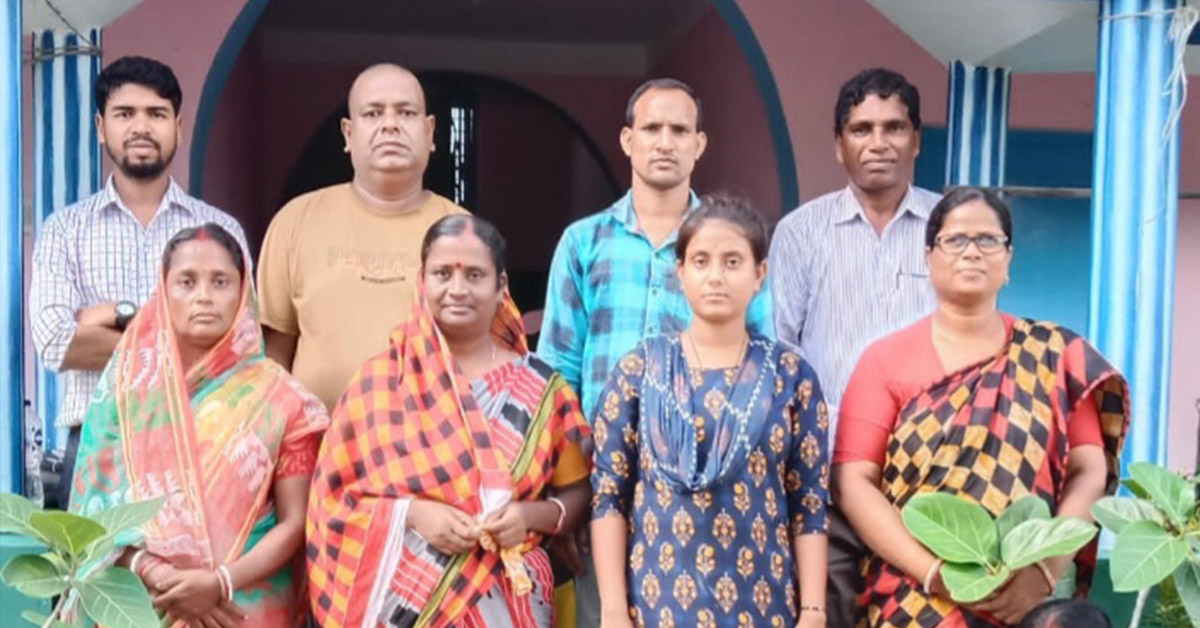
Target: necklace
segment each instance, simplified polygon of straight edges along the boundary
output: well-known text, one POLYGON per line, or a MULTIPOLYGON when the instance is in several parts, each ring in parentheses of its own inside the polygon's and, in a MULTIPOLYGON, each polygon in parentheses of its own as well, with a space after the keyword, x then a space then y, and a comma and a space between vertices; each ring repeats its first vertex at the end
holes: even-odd
MULTIPOLYGON (((721 393, 722 402, 719 410, 713 412, 714 418, 719 420, 722 415, 729 413, 743 423, 747 420, 750 411, 757 399, 762 387, 762 373, 755 383, 751 397, 745 408, 741 411, 734 407, 733 397, 736 388, 741 381, 746 361, 746 355, 750 341, 750 336, 748 332, 744 337, 732 380, 728 380, 728 372, 721 378, 727 380, 724 390, 713 388, 721 393)), ((687 331, 688 340, 702 373, 706 370, 691 332, 687 331)), ((676 402, 677 408, 682 409, 677 398, 676 402)))
MULTIPOLYGON (((704 364, 697 346, 694 341, 694 337, 691 331, 686 331, 687 338, 700 369, 701 370, 708 370, 704 364)), ((743 338, 736 363, 740 372, 740 368, 744 361, 745 355, 749 342, 749 334, 747 333, 743 338)))
MULTIPOLYGON (((744 462, 752 446, 751 440, 758 439, 765 409, 761 403, 770 383, 776 380, 775 342, 748 338, 743 347, 743 358, 733 382, 727 385, 728 391, 718 407, 710 409, 721 436, 711 441, 709 460, 701 469, 699 458, 700 445, 694 434, 695 393, 687 367, 671 357, 676 350, 684 354, 681 335, 673 338, 661 337, 647 340, 646 364, 642 378, 642 391, 639 407, 643 420, 638 427, 639 437, 649 444, 654 456, 654 465, 668 482, 684 491, 695 491, 720 481, 744 462), (742 382, 750 345, 762 351, 763 358, 753 382, 742 382)), ((694 340, 687 340, 694 349, 694 340)))

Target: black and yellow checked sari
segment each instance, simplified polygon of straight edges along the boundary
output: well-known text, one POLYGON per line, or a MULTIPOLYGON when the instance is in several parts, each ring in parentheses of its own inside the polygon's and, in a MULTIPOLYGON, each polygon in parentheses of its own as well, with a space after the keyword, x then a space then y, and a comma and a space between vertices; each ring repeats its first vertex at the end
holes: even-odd
MULTIPOLYGON (((899 509, 917 494, 939 491, 981 504, 996 517, 1011 503, 1028 494, 1038 495, 1055 509, 1063 496, 1068 451, 1067 422, 1076 406, 1090 397, 1096 402, 1108 465, 1108 488, 1111 493, 1117 486, 1119 456, 1129 420, 1128 388, 1123 376, 1092 346, 1079 335, 1050 323, 1021 319, 1015 320, 1009 345, 997 356, 953 373, 925 388, 903 406, 889 441, 882 476, 882 493, 899 509)), ((867 626, 874 628, 972 628, 999 625, 994 621, 961 609, 948 600, 928 596, 914 580, 877 556, 868 555, 865 563, 867 626)), ((1077 593, 1086 594, 1095 565, 1095 543, 1077 554, 1077 593)))

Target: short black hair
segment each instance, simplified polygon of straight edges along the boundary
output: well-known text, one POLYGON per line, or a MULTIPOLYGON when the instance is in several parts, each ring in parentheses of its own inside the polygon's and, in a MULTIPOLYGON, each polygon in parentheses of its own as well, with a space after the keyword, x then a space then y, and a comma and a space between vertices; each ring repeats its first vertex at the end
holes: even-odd
POLYGON ((1112 628, 1111 621, 1103 610, 1091 603, 1083 600, 1069 599, 1055 599, 1043 603, 1030 611, 1019 625, 1019 628, 1112 628))
POLYGON ((904 76, 897 72, 884 68, 870 68, 860 72, 844 84, 840 89, 835 108, 835 118, 834 123, 835 137, 840 137, 849 118, 852 108, 862 103, 872 93, 882 99, 886 99, 896 94, 907 108, 908 118, 914 130, 921 130, 920 97, 917 88, 908 82, 904 76))
POLYGON ((473 232, 484 244, 489 250, 497 275, 497 282, 505 270, 506 240, 496 226, 486 219, 472 214, 454 214, 441 218, 430 226, 426 233, 422 244, 420 258, 423 267, 433 245, 440 238, 461 235, 469 225, 473 232))
POLYGON ((949 213, 958 207, 972 201, 981 200, 995 213, 1004 234, 1007 238, 1007 248, 1012 249, 1013 239, 1012 214, 1007 204, 995 193, 990 190, 981 188, 965 186, 953 188, 943 196, 931 211, 926 227, 925 242, 927 249, 932 249, 949 213))
POLYGON ((118 59, 110 64, 98 75, 94 87, 95 104, 99 113, 103 116, 111 92, 124 85, 130 83, 150 88, 161 97, 171 102, 176 116, 179 116, 182 100, 182 92, 176 76, 170 67, 156 60, 139 56, 126 56, 118 59))
POLYGON ((628 101, 625 115, 626 121, 626 126, 632 128, 634 124, 634 109, 638 100, 649 91, 654 89, 665 90, 681 90, 692 99, 697 110, 696 119, 696 130, 698 131, 702 128, 703 114, 703 108, 701 100, 694 89, 689 85, 674 78, 656 78, 648 80, 635 89, 628 101))
POLYGON ((237 240, 228 231, 218 224, 210 222, 196 227, 185 228, 177 232, 166 244, 162 259, 162 272, 164 277, 168 274, 176 248, 187 242, 204 239, 210 239, 214 241, 227 251, 242 280, 246 280, 246 263, 243 250, 237 240))
POLYGON ((745 196, 723 192, 702 196, 700 205, 687 216, 679 230, 675 247, 677 261, 682 262, 686 259, 686 252, 690 241, 704 224, 710 220, 721 220, 731 223, 739 229, 749 244, 756 264, 766 260, 769 246, 769 229, 766 221, 745 196))

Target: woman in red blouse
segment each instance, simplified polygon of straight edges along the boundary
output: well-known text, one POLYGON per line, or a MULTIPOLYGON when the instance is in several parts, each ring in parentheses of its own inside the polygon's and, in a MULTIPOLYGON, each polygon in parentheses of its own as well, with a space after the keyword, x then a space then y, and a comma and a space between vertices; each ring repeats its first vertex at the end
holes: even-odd
POLYGON ((931 212, 926 235, 927 261, 939 304, 934 314, 871 345, 863 354, 849 382, 841 407, 834 457, 834 495, 868 549, 865 603, 869 626, 941 628, 1014 625, 1052 592, 1074 560, 1077 591, 1086 592, 1094 559, 1094 544, 1074 557, 1055 558, 1017 571, 996 594, 978 603, 960 607, 951 601, 941 580, 939 560, 905 531, 899 511, 916 494, 939 491, 979 503, 997 517, 1009 504, 1030 493, 1042 497, 1056 514, 1090 519, 1091 504, 1115 487, 1118 458, 1129 418, 1126 380, 1083 337, 1051 323, 1018 318, 997 311, 998 293, 1007 282, 1013 253, 1011 213, 1001 199, 986 190, 962 188, 950 192, 931 212))

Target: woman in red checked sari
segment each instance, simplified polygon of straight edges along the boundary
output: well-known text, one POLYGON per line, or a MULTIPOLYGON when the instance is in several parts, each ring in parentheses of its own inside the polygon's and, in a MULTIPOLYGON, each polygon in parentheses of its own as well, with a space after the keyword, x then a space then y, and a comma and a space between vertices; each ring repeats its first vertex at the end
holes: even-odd
POLYGON ((941 578, 940 562, 905 530, 898 512, 915 495, 937 491, 980 504, 996 517, 1015 501, 1031 493, 1045 500, 1055 514, 1091 520, 1090 508, 1098 498, 1115 489, 1119 454, 1127 427, 1129 403, 1125 379, 1082 337, 1056 324, 1012 317, 996 310, 999 291, 1008 280, 1012 249, 1012 218, 1004 202, 988 191, 963 187, 951 192, 931 211, 926 236, 928 267, 940 304, 931 316, 870 345, 858 362, 842 401, 834 459, 835 497, 869 551, 866 562, 865 626, 892 628, 951 628, 1013 625, 1054 592, 1058 579, 1071 579, 1077 595, 1087 591, 1095 556, 1095 544, 1072 556, 1051 559, 1019 570, 992 597, 963 607, 951 602, 941 578))
POLYGON ((584 452, 587 429, 574 393, 552 369, 528 351, 519 316, 508 294, 503 261, 504 241, 493 225, 480 218, 464 215, 443 218, 429 229, 422 247, 421 285, 412 317, 393 332, 389 349, 365 363, 340 400, 320 456, 309 505, 308 552, 312 606, 316 622, 324 628, 428 627, 435 628, 547 628, 554 625, 554 578, 542 538, 566 534, 580 524, 587 509, 589 464, 584 452))
POLYGON ((126 330, 100 383, 84 422, 70 510, 87 514, 120 504, 166 496, 165 504, 136 543, 116 552, 116 562, 136 572, 176 628, 286 628, 299 625, 305 617, 300 572, 293 570, 303 541, 306 498, 319 444, 329 420, 323 405, 281 367, 265 357, 252 287, 241 248, 224 229, 212 223, 179 232, 165 247, 161 285, 126 330))

